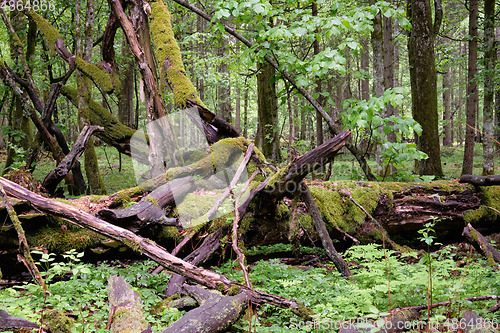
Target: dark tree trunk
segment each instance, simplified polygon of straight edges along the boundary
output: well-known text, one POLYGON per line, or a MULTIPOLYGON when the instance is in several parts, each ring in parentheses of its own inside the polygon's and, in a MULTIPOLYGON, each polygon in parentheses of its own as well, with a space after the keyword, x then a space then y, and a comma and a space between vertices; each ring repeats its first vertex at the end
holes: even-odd
POLYGON ((439 1, 435 1, 436 7, 435 18, 433 23, 431 6, 429 0, 408 0, 408 16, 412 24, 412 28, 408 40, 408 47, 410 70, 412 101, 412 116, 422 127, 422 135, 416 137, 417 148, 428 155, 428 159, 415 162, 420 175, 432 175, 442 178, 443 174, 441 163, 440 144, 439 140, 438 123, 437 90, 434 43, 435 37, 439 30, 442 17, 442 10, 439 1))
POLYGON ((485 0, 484 3, 485 18, 484 25, 484 41, 485 47, 484 60, 485 64, 484 93, 483 124, 483 175, 489 175, 494 174, 495 170, 494 165, 494 148, 493 144, 494 130, 494 105, 495 83, 496 50, 495 35, 495 0, 485 0))
POLYGON ((262 147, 262 152, 267 159, 278 161, 280 160, 279 140, 278 121, 278 103, 276 91, 276 84, 274 81, 274 68, 267 63, 261 64, 258 67, 259 71, 257 76, 258 90, 258 112, 260 136, 262 147))
POLYGON ((477 73, 477 60, 478 16, 478 0, 471 0, 469 3, 469 28, 468 51, 468 66, 466 104, 466 121, 467 125, 465 131, 465 142, 462 175, 467 174, 472 174, 473 172, 474 149, 475 143, 475 129, 478 97, 477 84, 475 80, 475 77, 477 73))
POLYGON ((118 111, 118 120, 125 125, 129 127, 134 127, 134 60, 129 58, 131 58, 131 54, 128 48, 128 45, 124 42, 122 49, 122 56, 125 61, 125 69, 123 72, 122 77, 124 78, 121 83, 121 90, 119 94, 118 111))
POLYGON ((443 112, 444 128, 443 146, 452 146, 452 135, 451 112, 451 93, 452 89, 451 74, 452 68, 448 67, 442 78, 443 98, 443 112))

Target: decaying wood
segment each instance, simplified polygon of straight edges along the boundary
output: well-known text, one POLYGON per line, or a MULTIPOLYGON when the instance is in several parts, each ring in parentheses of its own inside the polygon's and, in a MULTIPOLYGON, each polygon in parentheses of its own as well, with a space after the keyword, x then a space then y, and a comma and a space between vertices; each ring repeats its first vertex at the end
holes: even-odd
POLYGON ((148 330, 149 326, 143 313, 142 304, 139 293, 134 292, 122 276, 113 275, 108 278, 108 296, 110 311, 107 328, 113 333, 120 333, 125 332, 136 333, 140 333, 148 330))
POLYGON ((195 282, 213 289, 228 291, 232 287, 249 293, 252 303, 258 305, 266 303, 270 304, 283 308, 288 308, 300 315, 307 318, 310 316, 310 312, 303 307, 300 303, 294 300, 284 298, 279 296, 248 288, 245 286, 229 279, 225 276, 202 268, 197 267, 170 254, 166 250, 150 240, 139 236, 129 230, 117 226, 100 219, 73 206, 54 200, 45 198, 25 189, 20 186, 1 177, 0 178, 0 184, 10 196, 30 201, 32 206, 49 214, 64 218, 79 226, 86 228, 121 242, 142 253, 148 257, 164 266, 171 271, 182 275, 195 282))
POLYGON ((465 186, 456 189, 446 190, 438 186, 434 187, 425 187, 415 184, 410 187, 401 191, 393 191, 391 199, 386 194, 382 194, 377 207, 372 215, 387 231, 389 235, 405 235, 408 237, 414 237, 418 236, 418 230, 422 229, 423 225, 434 217, 439 219, 435 229, 440 240, 462 239, 461 234, 464 224, 464 215, 469 211, 477 209, 481 206, 481 195, 473 190, 465 186))
POLYGON ((183 288, 188 294, 197 300, 200 306, 188 312, 161 333, 173 333, 184 332, 189 333, 218 332, 229 326, 232 322, 238 318, 240 314, 247 306, 249 298, 246 292, 244 291, 235 296, 223 296, 207 290, 199 286, 193 286, 185 285, 183 288))
POLYGON ((135 232, 149 224, 156 223, 166 225, 179 225, 179 221, 174 218, 167 218, 165 215, 165 207, 175 205, 175 198, 182 198, 194 188, 194 184, 193 177, 184 177, 162 185, 138 202, 127 208, 121 209, 103 209, 98 212, 98 216, 104 220, 124 227, 135 232))
POLYGON ((495 249, 477 230, 473 228, 470 222, 464 229, 462 234, 469 243, 474 246, 475 249, 482 254, 489 260, 493 260, 498 264, 500 264, 500 252, 495 249))
POLYGON ((10 316, 5 310, 0 310, 0 331, 9 331, 17 329, 27 328, 34 329, 38 329, 39 325, 37 324, 21 318, 18 318, 10 316))
POLYGON ((94 132, 100 132, 104 131, 104 127, 97 126, 93 126, 85 126, 75 142, 72 149, 63 159, 57 166, 56 168, 49 173, 43 181, 42 185, 49 193, 53 194, 57 186, 71 169, 74 164, 84 151, 86 144, 94 132))
POLYGON ((346 130, 327 141, 318 147, 307 152, 288 165, 286 174, 268 189, 266 189, 266 193, 268 193, 272 196, 278 198, 284 195, 292 195, 294 191, 298 189, 300 183, 308 173, 316 170, 330 161, 346 143, 351 134, 351 130, 346 130))
POLYGON ((316 230, 320 236, 323 246, 323 247, 339 272, 346 278, 350 278, 352 275, 345 260, 339 255, 334 246, 320 212, 314 201, 314 199, 308 187, 305 183, 301 181, 302 197, 308 207, 311 216, 314 222, 316 230))
POLYGON ((490 175, 486 176, 472 175, 462 175, 459 181, 461 183, 467 183, 471 184, 475 186, 487 186, 500 185, 500 175, 490 175))

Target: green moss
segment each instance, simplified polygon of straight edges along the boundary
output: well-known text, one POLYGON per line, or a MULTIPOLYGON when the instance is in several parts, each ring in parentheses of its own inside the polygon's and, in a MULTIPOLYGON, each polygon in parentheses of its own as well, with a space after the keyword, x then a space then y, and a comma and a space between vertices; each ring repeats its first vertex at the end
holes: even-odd
POLYGON ((314 224, 312 217, 308 214, 296 214, 295 218, 296 218, 297 223, 303 228, 307 230, 308 232, 314 230, 315 227, 314 224))
POLYGON ((50 309, 43 312, 43 319, 47 324, 50 328, 50 332, 55 333, 70 333, 75 324, 75 320, 67 316, 66 316, 64 312, 58 309, 50 309))
POLYGON ((324 183, 327 187, 310 186, 310 189, 321 213, 326 222, 332 226, 336 226, 348 233, 354 233, 357 227, 362 225, 367 218, 366 214, 356 205, 349 199, 339 192, 340 188, 350 192, 354 200, 364 208, 371 215, 376 208, 382 194, 386 195, 392 200, 394 192, 403 190, 405 186, 403 183, 382 183, 370 182, 364 183, 348 181, 345 182, 328 182, 324 183))
POLYGON ((156 304, 156 305, 153 306, 150 312, 154 315, 160 315, 164 310, 168 308, 170 303, 175 300, 180 299, 181 296, 178 294, 174 294, 176 295, 169 296, 156 304))
POLYGON ((151 7, 150 24, 153 43, 155 47, 155 56, 159 64, 160 70, 160 79, 162 91, 166 89, 168 83, 173 89, 175 105, 182 108, 186 106, 186 99, 190 99, 195 101, 200 105, 204 106, 203 102, 200 100, 192 83, 187 76, 182 60, 180 49, 175 39, 172 27, 171 16, 166 4, 162 1, 151 1, 151 7))
POLYGON ((88 63, 77 55, 75 63, 77 68, 86 75, 91 78, 94 83, 101 88, 104 92, 111 93, 116 89, 116 91, 120 91, 120 82, 118 77, 104 71, 96 65, 88 63))
POLYGON ((238 294, 240 290, 240 287, 238 285, 232 284, 234 285, 231 285, 227 292, 229 296, 233 296, 238 294))
POLYGON ((144 199, 149 202, 150 202, 155 205, 155 206, 160 207, 157 200, 155 200, 157 199, 151 196, 148 196, 144 199))
POLYGON ((288 207, 284 202, 281 202, 277 205, 276 210, 276 216, 280 219, 284 219, 289 217, 290 211, 288 207))
MULTIPOLYGON (((87 117, 88 120, 91 125, 98 125, 104 127, 104 133, 98 133, 98 136, 107 143, 113 146, 117 144, 128 145, 132 136, 137 131, 130 128, 121 123, 105 108, 91 98, 87 98, 86 102, 89 107, 87 117)), ((70 100, 73 105, 78 106, 78 96, 77 91, 75 88, 67 86, 63 86, 61 92, 65 96, 70 100)))
POLYGON ((182 238, 179 231, 176 227, 172 226, 165 226, 160 229, 160 233, 158 235, 160 239, 163 239, 171 241, 172 240, 176 241, 180 241, 182 238))
POLYGON ((42 246, 46 248, 51 252, 56 253, 60 253, 74 249, 78 251, 82 251, 92 247, 97 247, 106 238, 88 229, 73 227, 72 225, 68 224, 66 228, 60 226, 44 227, 36 232, 35 234, 28 234, 27 236, 30 244, 35 247, 42 246))
POLYGON ((131 241, 127 239, 123 239, 122 241, 127 247, 131 248, 134 252, 141 253, 142 253, 142 247, 140 245, 133 241, 131 241))
POLYGON ((31 11, 25 11, 25 14, 35 23, 42 34, 50 51, 50 55, 54 55, 55 49, 55 44, 58 39, 62 38, 60 34, 55 27, 50 24, 50 23, 41 16, 35 12, 30 10, 31 11))
POLYGON ((464 216, 464 222, 465 224, 477 222, 482 219, 487 219, 492 220, 496 218, 499 214, 495 210, 500 210, 500 187, 496 186, 488 186, 486 187, 481 187, 481 201, 482 205, 477 209, 468 211, 464 216))

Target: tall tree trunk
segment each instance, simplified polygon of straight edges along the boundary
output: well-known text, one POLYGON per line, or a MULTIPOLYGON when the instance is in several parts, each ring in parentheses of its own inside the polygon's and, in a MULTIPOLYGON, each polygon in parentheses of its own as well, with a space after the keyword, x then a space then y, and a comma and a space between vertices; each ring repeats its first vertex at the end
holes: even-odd
POLYGON ((435 1, 435 17, 433 23, 432 12, 429 0, 407 0, 408 14, 412 27, 408 41, 408 46, 412 100, 412 116, 422 127, 422 136, 416 136, 417 148, 428 155, 428 159, 415 162, 420 175, 432 175, 442 178, 443 174, 441 163, 441 159, 438 126, 437 87, 434 44, 435 36, 439 30, 442 18, 442 9, 439 0, 435 1))
POLYGON ((258 66, 257 82, 258 88, 258 115, 261 145, 262 145, 262 152, 268 160, 280 161, 279 139, 278 122, 278 102, 276 92, 276 85, 273 77, 274 73, 274 69, 269 63, 259 63, 258 66))
MULTIPOLYGON (((383 19, 383 36, 384 54, 383 58, 384 64, 384 86, 385 90, 394 88, 394 42, 393 34, 394 30, 393 25, 393 20, 384 16, 383 19)), ((385 117, 389 117, 395 115, 396 111, 394 106, 390 103, 385 109, 385 117)), ((393 132, 388 134, 387 138, 389 142, 395 142, 395 133, 393 132)))
POLYGON ((246 137, 248 136, 248 102, 249 97, 248 95, 249 93, 248 88, 245 83, 244 94, 244 113, 243 132, 243 136, 246 137))
POLYGON ((121 90, 119 94, 118 109, 118 120, 122 123, 129 127, 134 127, 134 114, 133 110, 134 102, 134 61, 131 57, 131 54, 125 40, 124 39, 122 47, 122 57, 125 62, 125 69, 122 74, 123 78, 121 82, 121 90))
MULTIPOLYGON (((77 53, 86 61, 90 64, 92 56, 94 19, 95 15, 94 8, 94 0, 86 0, 86 18, 84 28, 84 34, 81 33, 80 13, 80 5, 76 6, 77 18, 75 23, 77 27, 77 37, 78 44, 77 53)), ((90 190, 92 194, 105 194, 106 192, 104 183, 100 174, 97 156, 94 147, 93 138, 91 137, 86 145, 84 155, 84 165, 90 190)), ((92 84, 89 78, 82 73, 78 72, 77 75, 78 97, 78 108, 80 129, 87 125, 90 125, 89 116, 89 111, 87 101, 92 97, 92 84)))
POLYGON ((451 112, 451 89, 452 91, 451 73, 452 69, 451 66, 447 66, 446 72, 443 75, 442 81, 442 85, 443 95, 442 93, 443 101, 443 117, 444 123, 443 130, 444 128, 443 146, 451 146, 452 142, 452 135, 451 112))
POLYGON ((468 66, 466 104, 466 122, 464 156, 463 161, 462 174, 473 174, 473 166, 475 139, 475 129, 478 97, 477 84, 475 81, 475 77, 477 73, 477 49, 478 27, 478 0, 469 0, 469 27, 468 50, 468 66))
POLYGON ((495 0, 485 0, 484 3, 485 18, 484 25, 484 36, 485 50, 484 59, 486 72, 484 82, 484 97, 483 120, 483 129, 484 133, 483 138, 483 175, 490 175, 494 174, 494 148, 492 139, 494 136, 494 112, 495 76, 496 56, 495 33, 495 0))

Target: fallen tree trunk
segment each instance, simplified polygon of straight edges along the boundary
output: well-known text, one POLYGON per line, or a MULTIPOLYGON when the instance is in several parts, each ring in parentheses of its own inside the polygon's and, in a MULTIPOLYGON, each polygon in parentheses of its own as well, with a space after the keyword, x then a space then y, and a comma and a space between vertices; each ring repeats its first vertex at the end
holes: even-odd
POLYGON ((494 263, 500 264, 500 252, 495 249, 477 230, 473 228, 470 222, 464 229, 462 234, 469 243, 474 246, 475 249, 486 257, 488 262, 492 266, 496 266, 494 263))
POLYGON ((130 231, 114 225, 100 219, 73 206, 67 204, 43 197, 25 189, 20 186, 1 177, 0 178, 0 183, 8 194, 14 197, 30 201, 33 206, 49 214, 64 218, 82 227, 87 228, 106 236, 122 242, 133 249, 142 253, 162 265, 171 271, 180 274, 193 281, 213 289, 223 290, 227 292, 231 287, 248 292, 251 298, 252 303, 257 305, 268 303, 283 308, 289 308, 300 316, 306 317, 310 317, 310 311, 296 301, 249 288, 239 283, 234 282, 223 275, 201 268, 197 267, 170 254, 166 250, 150 240, 139 236, 130 231))
POLYGON ((177 333, 181 332, 192 333, 202 333, 219 332, 227 327, 240 316, 240 314, 247 306, 249 299, 248 294, 244 291, 234 296, 222 296, 198 286, 194 286, 184 285, 185 292, 197 300, 200 306, 188 312, 161 333, 177 333))
POLYGON ((104 128, 99 126, 85 126, 75 142, 72 149, 63 159, 57 166, 57 167, 48 174, 43 181, 42 185, 50 194, 54 193, 57 186, 71 169, 77 160, 81 155, 84 151, 86 144, 92 135, 92 134, 96 132, 100 132, 104 131, 104 128))
POLYGON ((25 328, 32 329, 39 329, 39 325, 37 324, 24 319, 10 316, 5 310, 0 310, 0 331, 4 331, 21 329, 25 328))
POLYGON ((114 224, 122 226, 127 229, 136 232, 147 225, 153 223, 157 223, 165 225, 179 225, 179 221, 175 218, 166 218, 164 207, 175 205, 175 198, 181 198, 194 188, 194 182, 192 177, 185 177, 170 182, 161 186, 143 198, 138 202, 127 208, 121 209, 103 209, 98 212, 98 216, 104 220, 114 224))
POLYGON ((486 176, 472 175, 464 175, 459 179, 460 183, 467 183, 471 184, 475 186, 487 186, 500 185, 500 175, 490 175, 486 176))

